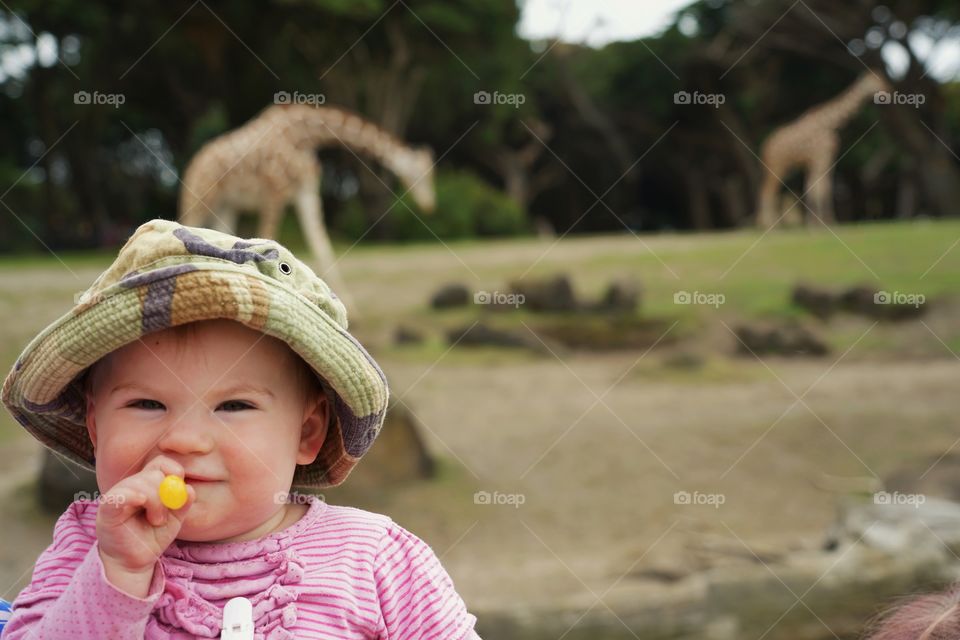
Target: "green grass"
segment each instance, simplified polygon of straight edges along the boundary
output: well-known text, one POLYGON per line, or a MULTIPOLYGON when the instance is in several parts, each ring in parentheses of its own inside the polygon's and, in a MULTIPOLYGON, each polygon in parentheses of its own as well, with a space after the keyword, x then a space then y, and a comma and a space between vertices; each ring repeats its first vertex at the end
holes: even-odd
MULTIPOLYGON (((643 289, 641 311, 646 318, 679 319, 678 333, 689 333, 718 317, 730 322, 746 319, 785 319, 804 315, 790 303, 791 288, 799 281, 835 289, 860 284, 896 291, 924 294, 930 300, 960 294, 960 246, 951 248, 960 236, 960 220, 891 222, 836 226, 831 229, 782 229, 766 234, 750 229, 719 233, 643 235, 639 239, 628 233, 567 237, 557 244, 534 238, 517 238, 395 245, 361 244, 350 248, 349 260, 352 277, 383 289, 383 296, 404 296, 411 303, 398 315, 365 308, 363 322, 372 327, 392 327, 402 321, 424 329, 430 338, 427 345, 391 350, 398 358, 433 358, 445 349, 442 332, 458 324, 465 325, 482 316, 476 308, 436 313, 427 308, 429 293, 423 291, 420 258, 441 262, 441 269, 474 289, 506 290, 509 282, 529 270, 528 277, 570 273, 579 298, 589 301, 599 297, 610 278, 629 276, 639 279, 643 289), (720 307, 674 304, 674 294, 680 291, 721 294, 726 298, 720 307), (479 283, 459 264, 462 259, 482 279, 479 283), (377 258, 376 266, 363 267, 366 258, 377 258), (397 268, 390 268, 395 257, 397 268)), ((58 259, 48 253, 0 257, 0 270, 62 269, 58 259)), ((58 257, 71 267, 105 267, 115 255, 112 251, 61 253, 58 257)), ((490 314, 492 321, 517 325, 534 322, 533 314, 524 311, 490 314)), ((295 249, 302 248, 294 216, 286 216, 280 239, 295 249)), ((25 295, 21 289, 0 292, 6 300, 20 304, 25 295)), ((486 362, 492 356, 481 352, 465 356, 465 362, 486 362)), ((955 351, 960 350, 960 335, 940 336, 955 351)), ((882 349, 882 338, 865 343, 882 349)), ((338 243, 336 250, 341 254, 351 245, 338 243)), ((842 348, 848 342, 842 338, 835 346, 842 348)))
MULTIPOLYGON (((681 338, 695 333, 721 318, 731 326, 744 320, 811 319, 790 301, 792 288, 799 282, 836 290, 858 284, 898 292, 924 294, 930 302, 960 295, 960 245, 951 248, 960 236, 960 220, 883 223, 840 226, 830 230, 785 229, 764 235, 753 230, 708 234, 677 234, 642 237, 642 242, 628 234, 569 238, 549 251, 543 241, 492 241, 483 246, 483 254, 476 253, 472 243, 455 243, 448 248, 421 246, 421 253, 456 251, 481 277, 483 286, 473 285, 474 279, 462 275, 459 279, 475 289, 503 290, 530 267, 529 248, 533 242, 544 248, 535 255, 546 255, 530 272, 529 277, 569 273, 580 298, 594 301, 612 278, 630 274, 640 280, 643 289, 641 309, 643 317, 680 320, 673 333, 681 338), (718 307, 674 304, 674 294, 679 291, 722 294, 726 301, 718 307), (529 249, 515 260, 503 259, 517 248, 529 249), (576 252, 580 243, 596 243, 596 250, 576 252), (486 268, 483 255, 497 255, 497 260, 486 268)), ((495 324, 523 329, 522 322, 535 327, 538 317, 522 308, 516 312, 484 314, 474 307, 437 313, 427 308, 426 294, 404 319, 427 330, 469 324, 473 319, 486 317, 495 324)), ((861 326, 814 325, 838 354, 859 340, 871 321, 864 319, 861 326)), ((896 348, 901 331, 884 323, 858 344, 858 352, 890 352, 896 348)), ((401 270, 385 275, 391 286, 401 291, 406 280, 419 276, 401 270)), ((960 332, 939 335, 954 352, 960 353, 960 332)), ((945 350, 933 336, 926 334, 928 352, 945 350)), ((382 255, 386 247, 372 247, 353 250, 382 255)), ((439 354, 424 350, 421 354, 427 357, 439 354)))
POLYGON ((796 314, 789 303, 789 291, 796 282, 838 287, 865 284, 891 290, 922 293, 929 298, 960 292, 960 248, 949 249, 960 236, 960 220, 938 222, 867 224, 835 227, 833 231, 794 229, 773 232, 760 239, 760 232, 746 231, 688 237, 690 247, 680 249, 656 238, 644 239, 659 258, 639 247, 637 255, 626 259, 619 252, 599 255, 579 266, 587 270, 629 269, 641 275, 646 287, 645 309, 653 313, 674 311, 673 292, 679 290, 724 293, 727 305, 746 315, 790 316, 796 314))

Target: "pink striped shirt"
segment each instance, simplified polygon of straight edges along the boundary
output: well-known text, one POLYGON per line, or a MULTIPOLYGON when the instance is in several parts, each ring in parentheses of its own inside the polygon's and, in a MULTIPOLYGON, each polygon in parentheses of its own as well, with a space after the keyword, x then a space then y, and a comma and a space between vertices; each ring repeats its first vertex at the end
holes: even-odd
POLYGON ((254 604, 255 638, 267 640, 299 639, 480 640, 474 629, 476 617, 468 612, 451 579, 429 545, 385 516, 354 508, 330 505, 311 496, 308 512, 291 527, 257 540, 217 544, 174 542, 160 558, 147 598, 136 598, 114 587, 105 577, 95 538, 97 502, 75 501, 56 523, 53 542, 38 558, 31 582, 16 598, 12 616, 3 633, 3 640, 142 638, 154 639, 220 637, 223 605, 232 597, 245 596, 254 604))

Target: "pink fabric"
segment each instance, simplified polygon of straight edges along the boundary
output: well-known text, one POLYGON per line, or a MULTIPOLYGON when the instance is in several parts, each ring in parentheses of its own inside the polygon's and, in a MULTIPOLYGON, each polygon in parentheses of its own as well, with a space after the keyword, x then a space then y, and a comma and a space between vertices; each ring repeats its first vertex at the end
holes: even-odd
POLYGON ((401 639, 480 640, 473 628, 477 618, 470 613, 429 545, 385 516, 349 507, 333 506, 312 497, 306 515, 289 528, 258 540, 219 544, 176 542, 160 558, 147 598, 139 599, 119 590, 106 580, 95 539, 96 502, 74 502, 58 520, 52 544, 41 554, 28 587, 15 599, 13 614, 3 633, 3 640, 142 638, 219 638, 223 607, 230 598, 244 595, 253 605, 257 640, 315 639, 401 639))

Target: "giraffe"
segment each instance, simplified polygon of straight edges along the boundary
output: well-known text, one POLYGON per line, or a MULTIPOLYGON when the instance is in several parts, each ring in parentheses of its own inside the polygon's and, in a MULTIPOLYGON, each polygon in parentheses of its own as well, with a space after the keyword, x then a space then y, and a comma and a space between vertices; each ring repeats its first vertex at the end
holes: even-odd
POLYGON ((286 204, 293 203, 301 228, 321 274, 348 307, 353 306, 335 261, 331 244, 324 224, 320 193, 321 165, 314 152, 320 148, 341 145, 378 161, 397 176, 419 206, 428 213, 436 206, 433 179, 433 152, 427 147, 412 148, 376 125, 349 111, 334 107, 299 104, 276 104, 268 107, 245 124, 206 143, 192 158, 184 173, 179 205, 179 222, 191 226, 206 226, 230 233, 235 233, 238 211, 247 211, 259 215, 257 237, 274 239, 286 204))
POLYGON ((784 181, 791 171, 799 167, 805 174, 804 193, 810 197, 809 211, 825 225, 834 222, 832 183, 832 172, 839 148, 839 131, 860 109, 863 102, 881 91, 889 91, 889 83, 876 72, 866 71, 841 94, 806 111, 796 119, 774 130, 763 143, 760 156, 764 174, 756 217, 757 226, 768 229, 776 226, 778 219, 778 197, 784 181))

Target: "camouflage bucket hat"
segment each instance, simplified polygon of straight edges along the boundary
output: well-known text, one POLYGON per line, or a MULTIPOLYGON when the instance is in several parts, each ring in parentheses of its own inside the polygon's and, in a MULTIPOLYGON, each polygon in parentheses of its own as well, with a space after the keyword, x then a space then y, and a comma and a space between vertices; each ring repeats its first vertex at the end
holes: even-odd
POLYGON ((20 355, 2 386, 2 401, 14 418, 44 445, 89 469, 94 466, 94 451, 86 430, 83 375, 99 358, 154 331, 201 320, 229 319, 283 341, 316 372, 330 400, 333 415, 326 439, 316 460, 310 465, 297 465, 293 482, 298 487, 321 488, 340 485, 373 442, 383 424, 389 391, 383 372, 359 342, 347 332, 347 310, 325 282, 281 244, 267 239, 243 239, 210 229, 190 227, 158 218, 141 225, 123 246, 113 264, 80 296, 79 304, 36 336, 20 355))

